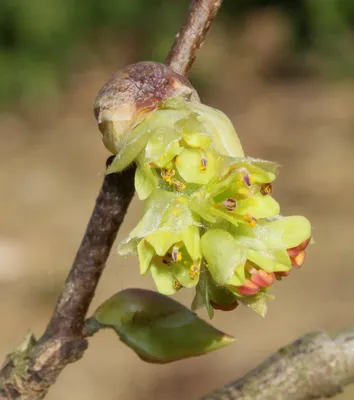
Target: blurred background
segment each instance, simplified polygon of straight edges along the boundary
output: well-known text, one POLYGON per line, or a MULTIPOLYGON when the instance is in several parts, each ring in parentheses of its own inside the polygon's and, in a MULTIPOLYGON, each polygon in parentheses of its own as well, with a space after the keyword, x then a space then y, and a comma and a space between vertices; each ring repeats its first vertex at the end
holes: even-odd
MULTIPOLYGON (((221 385, 242 375, 280 347, 309 331, 319 329, 336 331, 354 323, 353 308, 354 300, 352 264, 347 259, 352 250, 353 226, 354 75, 354 1, 348 0, 225 0, 220 14, 214 23, 190 76, 204 103, 223 110, 233 121, 248 155, 276 161, 283 165, 275 187, 275 196, 281 202, 283 215, 303 214, 312 221, 316 245, 309 248, 306 265, 274 288, 276 300, 272 302, 266 320, 244 307, 229 313, 217 314, 211 323, 239 339, 232 347, 202 357, 163 366, 144 364, 108 330, 90 340, 90 347, 81 361, 66 368, 48 395, 49 400, 95 400, 194 399, 221 385)), ((145 60, 163 61, 188 7, 188 0, 38 0, 24 1, 0 0, 0 313, 3 327, 0 334, 0 358, 19 344, 29 328, 39 335, 45 327, 79 244, 103 178, 105 160, 108 154, 103 145, 92 112, 93 101, 99 89, 113 72, 129 63, 145 60)), ((136 259, 120 257, 113 251, 91 309, 115 292, 128 287, 153 287, 150 277, 139 277, 136 259)), ((134 199, 118 239, 126 236, 140 217, 142 204, 134 199)), ((193 293, 179 293, 176 298, 189 306, 193 293)), ((353 399, 354 389, 349 387, 338 399, 353 399)))

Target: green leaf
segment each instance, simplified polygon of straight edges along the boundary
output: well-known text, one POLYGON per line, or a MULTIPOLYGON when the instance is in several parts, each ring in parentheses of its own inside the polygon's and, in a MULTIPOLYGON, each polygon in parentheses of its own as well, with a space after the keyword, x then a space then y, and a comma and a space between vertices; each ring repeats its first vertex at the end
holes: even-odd
POLYGON ((142 360, 153 363, 167 363, 204 354, 224 347, 234 342, 234 338, 216 329, 201 319, 194 313, 184 306, 168 297, 152 291, 140 289, 128 289, 118 293, 107 300, 96 310, 93 317, 101 326, 113 328, 123 342, 131 348, 142 360))

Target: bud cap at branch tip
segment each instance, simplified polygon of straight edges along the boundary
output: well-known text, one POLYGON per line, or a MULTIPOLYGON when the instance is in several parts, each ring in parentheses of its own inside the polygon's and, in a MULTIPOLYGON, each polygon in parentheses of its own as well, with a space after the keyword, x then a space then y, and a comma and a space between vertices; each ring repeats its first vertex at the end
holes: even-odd
POLYGON ((164 64, 153 62, 140 62, 126 67, 114 74, 100 90, 96 98, 94 106, 94 113, 100 129, 103 135, 103 141, 108 150, 115 154, 120 150, 124 142, 124 135, 129 133, 131 129, 145 116, 147 112, 154 110, 161 102, 169 98, 177 96, 183 96, 194 102, 199 102, 199 98, 197 93, 186 78, 176 73, 164 64))

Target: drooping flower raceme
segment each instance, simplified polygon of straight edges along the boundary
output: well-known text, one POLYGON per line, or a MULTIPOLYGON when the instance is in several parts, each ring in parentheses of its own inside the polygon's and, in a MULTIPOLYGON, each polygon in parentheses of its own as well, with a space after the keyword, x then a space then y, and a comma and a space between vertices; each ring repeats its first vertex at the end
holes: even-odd
POLYGON ((156 109, 148 113, 124 138, 117 154, 107 173, 120 172, 132 162, 136 162, 135 187, 139 198, 145 202, 144 213, 138 224, 119 248, 120 254, 138 254, 141 274, 151 273, 159 292, 170 295, 183 288, 197 288, 193 308, 206 307, 211 317, 214 309, 231 310, 241 303, 248 305, 261 314, 265 314, 269 288, 276 280, 288 275, 293 267, 299 267, 304 263, 305 250, 310 240, 311 228, 309 221, 301 216, 281 217, 278 203, 272 196, 272 185, 277 173, 277 165, 271 162, 245 157, 238 137, 229 119, 221 112, 205 105, 191 101, 180 95, 160 103, 156 109))

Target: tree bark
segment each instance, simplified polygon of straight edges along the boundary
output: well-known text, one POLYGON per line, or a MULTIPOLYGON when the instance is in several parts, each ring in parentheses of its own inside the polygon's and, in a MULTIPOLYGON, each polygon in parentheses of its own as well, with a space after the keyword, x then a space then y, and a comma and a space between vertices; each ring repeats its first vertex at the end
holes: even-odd
POLYGON ((302 400, 319 399, 332 397, 343 391, 343 386, 354 382, 354 328, 342 331, 338 334, 331 336, 324 332, 314 332, 306 335, 287 346, 281 349, 243 377, 203 397, 198 400, 302 400))

